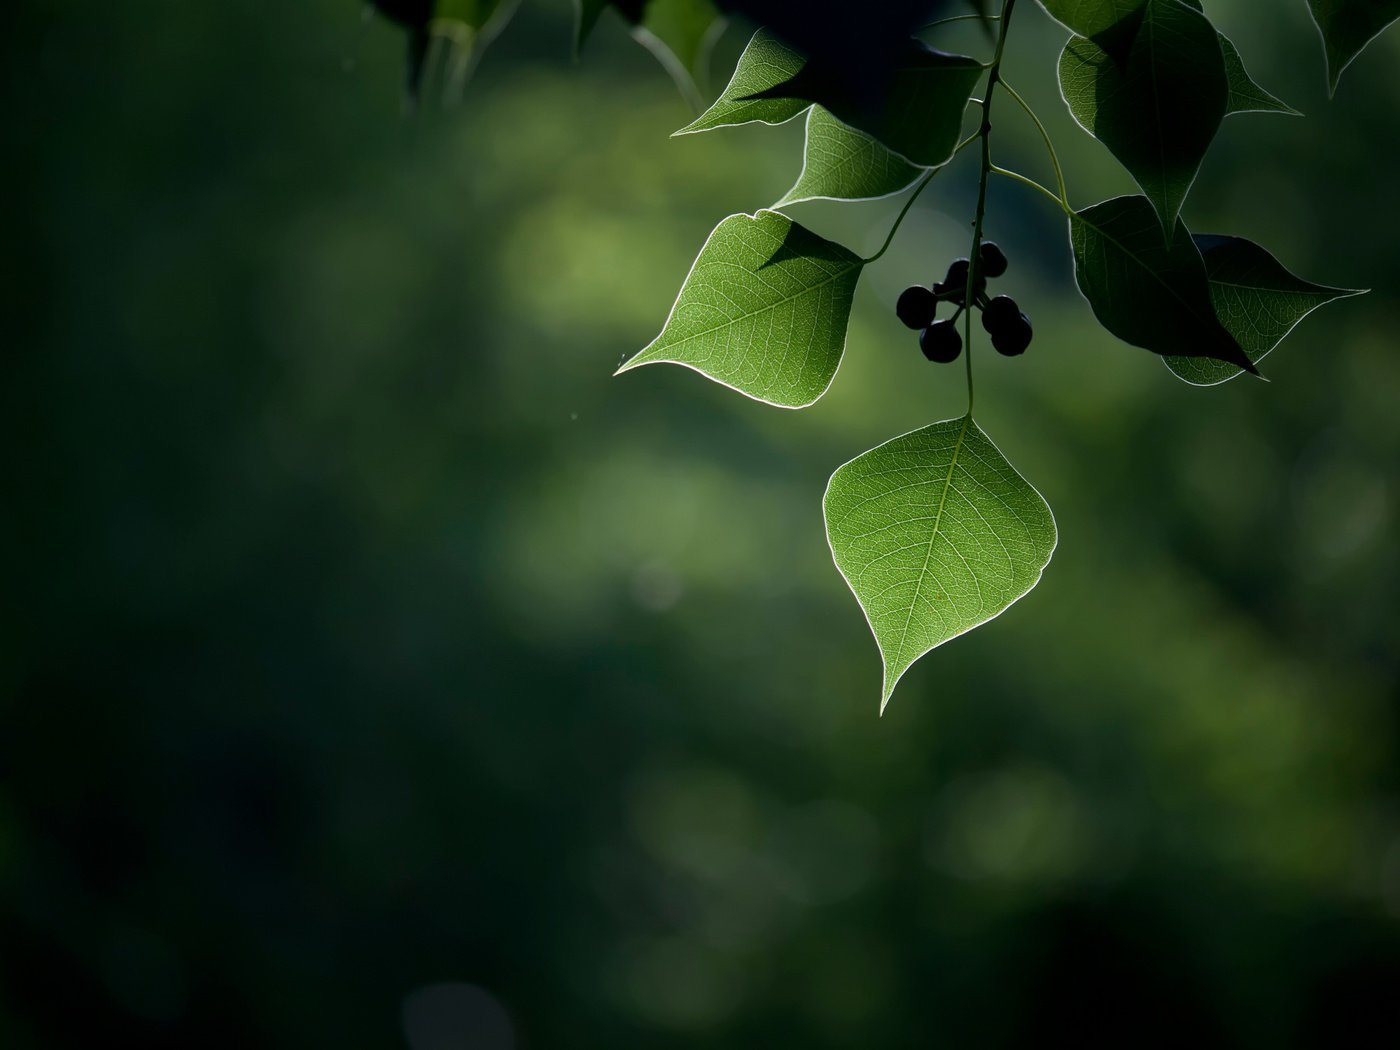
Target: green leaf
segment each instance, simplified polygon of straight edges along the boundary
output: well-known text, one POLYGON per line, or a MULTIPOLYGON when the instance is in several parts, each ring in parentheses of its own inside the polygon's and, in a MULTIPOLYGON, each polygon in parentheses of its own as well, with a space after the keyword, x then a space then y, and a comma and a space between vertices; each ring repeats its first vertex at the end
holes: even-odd
POLYGON ((1125 57, 1138 32, 1147 0, 1040 0, 1041 6, 1054 18, 1078 35, 1090 39, 1106 52, 1118 59, 1125 57))
POLYGON ((818 103, 843 122, 868 134, 913 164, 932 168, 948 161, 960 139, 964 114, 973 89, 983 73, 982 65, 970 57, 938 51, 918 41, 910 40, 897 59, 877 106, 857 87, 846 72, 808 63, 784 81, 751 93, 755 99, 771 100, 784 99, 818 103))
POLYGON ((834 560, 863 610, 875 636, 884 664, 881 711, 907 668, 931 649, 999 615, 1037 584, 1058 540, 1053 514, 1041 495, 1017 473, 969 416, 935 424, 891 440, 843 465, 832 475, 823 501, 827 533, 834 560))
POLYGON ((1118 61, 1092 41, 1081 37, 1072 38, 1061 55, 1059 71, 1062 92, 1076 121, 1107 146, 1152 201, 1166 230, 1171 230, 1203 158, 1225 114, 1229 95, 1229 84, 1218 34, 1202 14, 1178 0, 1149 0, 1143 10, 1142 23, 1123 61, 1118 61))
POLYGON ((843 355, 852 298, 864 261, 839 244, 823 239, 778 212, 761 211, 754 215, 738 214, 727 218, 713 231, 693 264, 661 333, 617 372, 661 361, 683 365, 759 401, 785 408, 802 408, 815 402, 829 387, 843 355))
POLYGON ((576 15, 574 44, 575 48, 575 56, 579 53, 594 29, 603 11, 609 4, 609 0, 574 0, 576 15))
POLYGON ((1342 73, 1361 51, 1388 26, 1400 17, 1400 0, 1308 0, 1312 15, 1322 37, 1327 58, 1329 93, 1334 94, 1342 73))
POLYGON ((649 0, 640 24, 631 29, 633 37, 653 54, 672 78, 687 101, 698 111, 704 106, 696 83, 712 46, 724 23, 711 0, 649 0))
POLYGON ((1226 115, 1248 112, 1278 113, 1287 115, 1302 116, 1299 112, 1258 85, 1249 74, 1237 49, 1231 40, 1223 34, 1218 34, 1229 86, 1226 115))
POLYGON ((810 101, 790 98, 755 99, 747 98, 788 80, 800 70, 804 63, 803 57, 766 30, 758 30, 741 55, 729 83, 714 104, 692 123, 673 134, 680 135, 755 122, 777 125, 796 117, 810 107, 810 101))
POLYGON ((871 137, 840 122, 819 106, 812 106, 807 118, 804 165, 797 182, 773 207, 778 207, 798 202, 822 199, 855 201, 876 199, 897 193, 907 188, 927 170, 911 164, 887 149, 871 137))
MULTIPOLYGON (((1358 291, 1320 286, 1294 276, 1263 248, 1243 238, 1214 235, 1197 235, 1193 238, 1206 266, 1213 306, 1218 317, 1244 349, 1251 361, 1258 362, 1278 345, 1306 315, 1330 301, 1363 293, 1358 291)), ((1167 366, 1180 378, 1195 385, 1216 385, 1242 374, 1238 368, 1216 360, 1173 356, 1165 358, 1167 366)))
POLYGON ((474 29, 482 29, 503 5, 502 0, 437 0, 433 18, 460 22, 474 29))
POLYGON ((1077 283, 1100 323, 1120 340, 1165 356, 1207 357, 1222 360, 1257 374, 1256 369, 1237 341, 1216 316, 1204 262, 1180 219, 1170 244, 1165 239, 1150 202, 1140 196, 1124 196, 1107 201, 1073 214, 1069 224, 1077 283))

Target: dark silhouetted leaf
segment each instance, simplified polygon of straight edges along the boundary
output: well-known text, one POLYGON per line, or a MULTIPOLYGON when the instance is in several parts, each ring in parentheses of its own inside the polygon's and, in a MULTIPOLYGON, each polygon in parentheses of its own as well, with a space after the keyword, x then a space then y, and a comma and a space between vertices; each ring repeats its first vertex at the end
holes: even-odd
POLYGON ((1310 9, 1323 40, 1327 58, 1329 92, 1334 94, 1342 73, 1352 61, 1375 37, 1400 16, 1400 0, 1309 0, 1310 9))
POLYGON ((1066 46, 1059 61, 1062 92, 1077 122, 1107 146, 1129 172, 1155 206, 1165 230, 1171 230, 1203 158, 1225 114, 1229 95, 1229 84, 1218 35, 1206 18, 1179 0, 1149 0, 1143 10, 1142 23, 1123 61, 1117 61, 1090 39, 1075 37, 1066 46))
MULTIPOLYGON (((1279 344, 1311 311, 1336 299, 1362 294, 1358 291, 1326 287, 1302 280, 1289 272, 1265 249, 1243 238, 1214 235, 1195 235, 1193 239, 1204 260, 1215 314, 1256 364, 1279 344)), ((1220 361, 1206 358, 1168 356, 1165 363, 1180 378, 1195 385, 1215 385, 1242 374, 1238 368, 1220 361)))
POLYGON ((1219 40, 1226 70, 1229 87, 1226 115, 1249 112, 1274 113, 1301 116, 1299 112, 1258 85, 1249 74, 1235 45, 1223 34, 1219 34, 1219 40))
POLYGON ((960 139, 963 118, 972 90, 983 73, 981 64, 967 56, 947 54, 912 39, 900 53, 883 91, 875 98, 863 89, 857 91, 839 71, 810 62, 784 81, 750 93, 748 97, 757 100, 791 99, 819 103, 842 122, 863 131, 914 164, 931 168, 947 161, 960 139))
POLYGON ((1040 0, 1042 7, 1053 17, 1078 35, 1091 40, 1115 59, 1125 59, 1140 27, 1147 0, 1040 0))
POLYGON ((1068 223, 1078 285, 1102 325, 1121 340, 1161 355, 1216 358, 1258 374, 1241 346, 1216 316, 1204 263, 1196 246, 1179 219, 1172 242, 1167 243, 1150 202, 1140 196, 1125 196, 1106 201, 1074 214, 1068 223))

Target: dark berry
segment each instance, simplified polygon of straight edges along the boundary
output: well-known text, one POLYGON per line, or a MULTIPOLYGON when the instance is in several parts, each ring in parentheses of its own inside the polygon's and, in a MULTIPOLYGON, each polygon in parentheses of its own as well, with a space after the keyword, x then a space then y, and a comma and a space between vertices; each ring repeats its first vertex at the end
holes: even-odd
POLYGON ((910 329, 922 329, 932 324, 935 318, 938 300, 934 292, 924 286, 910 286, 899 296, 896 306, 896 313, 902 323, 910 329))
POLYGON ((1018 305, 1010 296, 1000 295, 990 300, 983 309, 982 324, 987 332, 994 335, 999 331, 1005 330, 1011 325, 1015 324, 1021 315, 1018 305))
POLYGON ((985 277, 994 279, 1004 275, 1008 268, 1008 261, 1004 253, 995 242, 985 241, 981 243, 979 252, 980 270, 985 277))
MULTIPOLYGON (((952 263, 941 285, 942 291, 941 295, 961 304, 966 301, 968 280, 970 265, 967 258, 959 258, 952 263)), ((984 277, 979 274, 975 277, 971 295, 974 300, 985 290, 986 282, 984 277)), ((941 286, 934 286, 936 290, 941 286)))
POLYGON ((998 352, 1006 356, 1016 356, 1024 353, 1032 340, 1033 333, 1031 324, 1025 314, 1019 314, 1016 319, 992 334, 991 340, 994 347, 998 352))
POLYGON ((920 347, 928 360, 940 363, 948 363, 956 360, 962 350, 962 339, 957 330, 956 323, 950 319, 936 322, 925 329, 920 335, 920 347))

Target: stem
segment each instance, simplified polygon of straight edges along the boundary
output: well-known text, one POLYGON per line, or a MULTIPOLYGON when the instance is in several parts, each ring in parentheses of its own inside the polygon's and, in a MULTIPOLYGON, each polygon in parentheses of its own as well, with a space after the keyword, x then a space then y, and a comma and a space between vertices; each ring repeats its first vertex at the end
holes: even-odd
POLYGON ((1020 94, 1014 90, 1008 82, 1001 80, 1002 87, 1021 107, 1034 123, 1047 149, 1053 167, 1061 202, 1067 207, 1068 202, 1066 185, 1061 165, 1048 132, 1038 116, 1020 94))
MULTIPOLYGON (((994 94, 1000 79, 1000 70, 1007 35, 1016 0, 1004 0, 999 23, 996 47, 989 69, 988 79, 982 107, 982 122, 978 133, 982 143, 982 160, 976 209, 964 302, 972 302, 975 279, 977 275, 985 212, 988 181, 993 167, 990 154, 991 108, 994 94)), ((974 397, 972 365, 971 312, 969 309, 965 322, 965 345, 968 394, 968 417, 972 413, 974 397)))
POLYGON ((975 13, 956 16, 951 16, 935 20, 920 26, 918 31, 924 31, 941 25, 971 20, 976 20, 984 22, 997 22, 1001 16, 986 16, 975 13))
POLYGON ((1064 211, 1068 215, 1074 215, 1073 210, 1064 199, 1048 188, 1033 179, 1014 171, 993 165, 990 169, 992 173, 1007 177, 1035 189, 1046 196, 1064 211))
MULTIPOLYGON (((862 260, 867 265, 873 263, 882 257, 890 247, 897 232, 904 219, 923 190, 937 173, 947 163, 931 169, 922 177, 896 217, 882 246, 875 254, 862 260)), ((974 134, 959 144, 950 156, 949 161, 965 148, 977 140, 978 136, 974 134)))

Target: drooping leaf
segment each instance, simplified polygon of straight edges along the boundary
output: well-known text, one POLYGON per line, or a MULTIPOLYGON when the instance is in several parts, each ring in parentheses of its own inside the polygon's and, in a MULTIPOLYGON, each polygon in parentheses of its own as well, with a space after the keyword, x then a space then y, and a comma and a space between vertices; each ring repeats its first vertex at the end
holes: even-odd
POLYGON ((1165 230, 1170 230, 1226 110, 1230 87, 1218 34, 1202 14, 1178 0, 1148 0, 1142 11, 1142 22, 1124 60, 1118 62, 1092 40, 1073 37, 1062 52, 1059 69, 1062 92, 1076 121, 1102 142, 1126 168, 1156 208, 1165 230))
POLYGON ((801 69, 804 63, 803 57, 769 32, 758 30, 744 49, 728 84, 714 104, 692 123, 674 133, 680 135, 755 122, 777 125, 796 117, 810 106, 811 102, 793 98, 754 98, 750 97, 789 79, 801 69))
POLYGON ((1256 83, 1249 74, 1237 49, 1231 40, 1223 34, 1219 34, 1219 41, 1224 59, 1229 88, 1226 115, 1249 112, 1276 113, 1299 116, 1299 111, 1286 104, 1256 83))
POLYGON ((913 165, 887 149, 869 136, 842 123, 819 106, 813 106, 808 114, 803 168, 796 183, 773 207, 779 207, 797 202, 821 199, 842 200, 868 200, 888 196, 907 188, 927 170, 913 165))
POLYGON ((980 63, 969 57, 940 51, 911 39, 898 53, 885 78, 877 84, 869 79, 851 78, 849 70, 808 62, 784 81, 750 93, 750 98, 757 100, 791 99, 820 104, 839 120, 868 134, 913 164, 931 168, 948 161, 960 138, 964 114, 972 91, 984 71, 980 63))
POLYGON ((1041 6, 1054 18, 1076 34, 1091 40, 1107 53, 1117 59, 1125 58, 1138 32, 1147 0, 1040 0, 1041 6))
POLYGON ((763 210, 754 215, 738 214, 725 219, 713 231, 698 255, 660 334, 617 372, 659 362, 681 364, 755 399, 780 407, 798 408, 813 404, 828 388, 843 356, 852 298, 864 261, 842 246, 822 238, 777 212, 763 210))
POLYGON ((1400 0, 1309 0, 1311 13, 1322 37, 1327 59, 1329 93, 1335 93, 1340 78, 1344 70, 1366 46, 1388 26, 1400 17, 1400 0))
MULTIPOLYGON (((1245 350, 1251 361, 1258 362, 1278 345, 1306 315, 1330 301, 1363 293, 1355 290, 1333 288, 1315 284, 1294 276, 1261 246, 1242 238, 1216 235, 1194 235, 1194 241, 1202 256, 1207 272, 1212 300, 1217 316, 1245 350)), ((1177 376, 1194 385, 1215 385, 1242 374, 1238 368, 1220 361, 1205 358, 1168 356, 1164 361, 1177 376)))
POLYGON ((1161 355, 1216 358, 1257 374, 1257 370, 1229 330, 1217 319, 1204 263, 1199 251, 1179 218, 1173 239, 1167 243, 1150 203, 1142 196, 1124 196, 1107 201, 1075 213, 1069 223, 1077 283, 1100 323, 1118 339, 1161 355))
POLYGON ((1041 495, 1015 470, 969 416, 935 424, 891 440, 841 466, 831 477, 824 499, 826 528, 834 560, 863 610, 875 636, 884 664, 881 711, 905 670, 929 650, 997 616, 1036 585, 1057 544, 1055 518, 1041 495))

